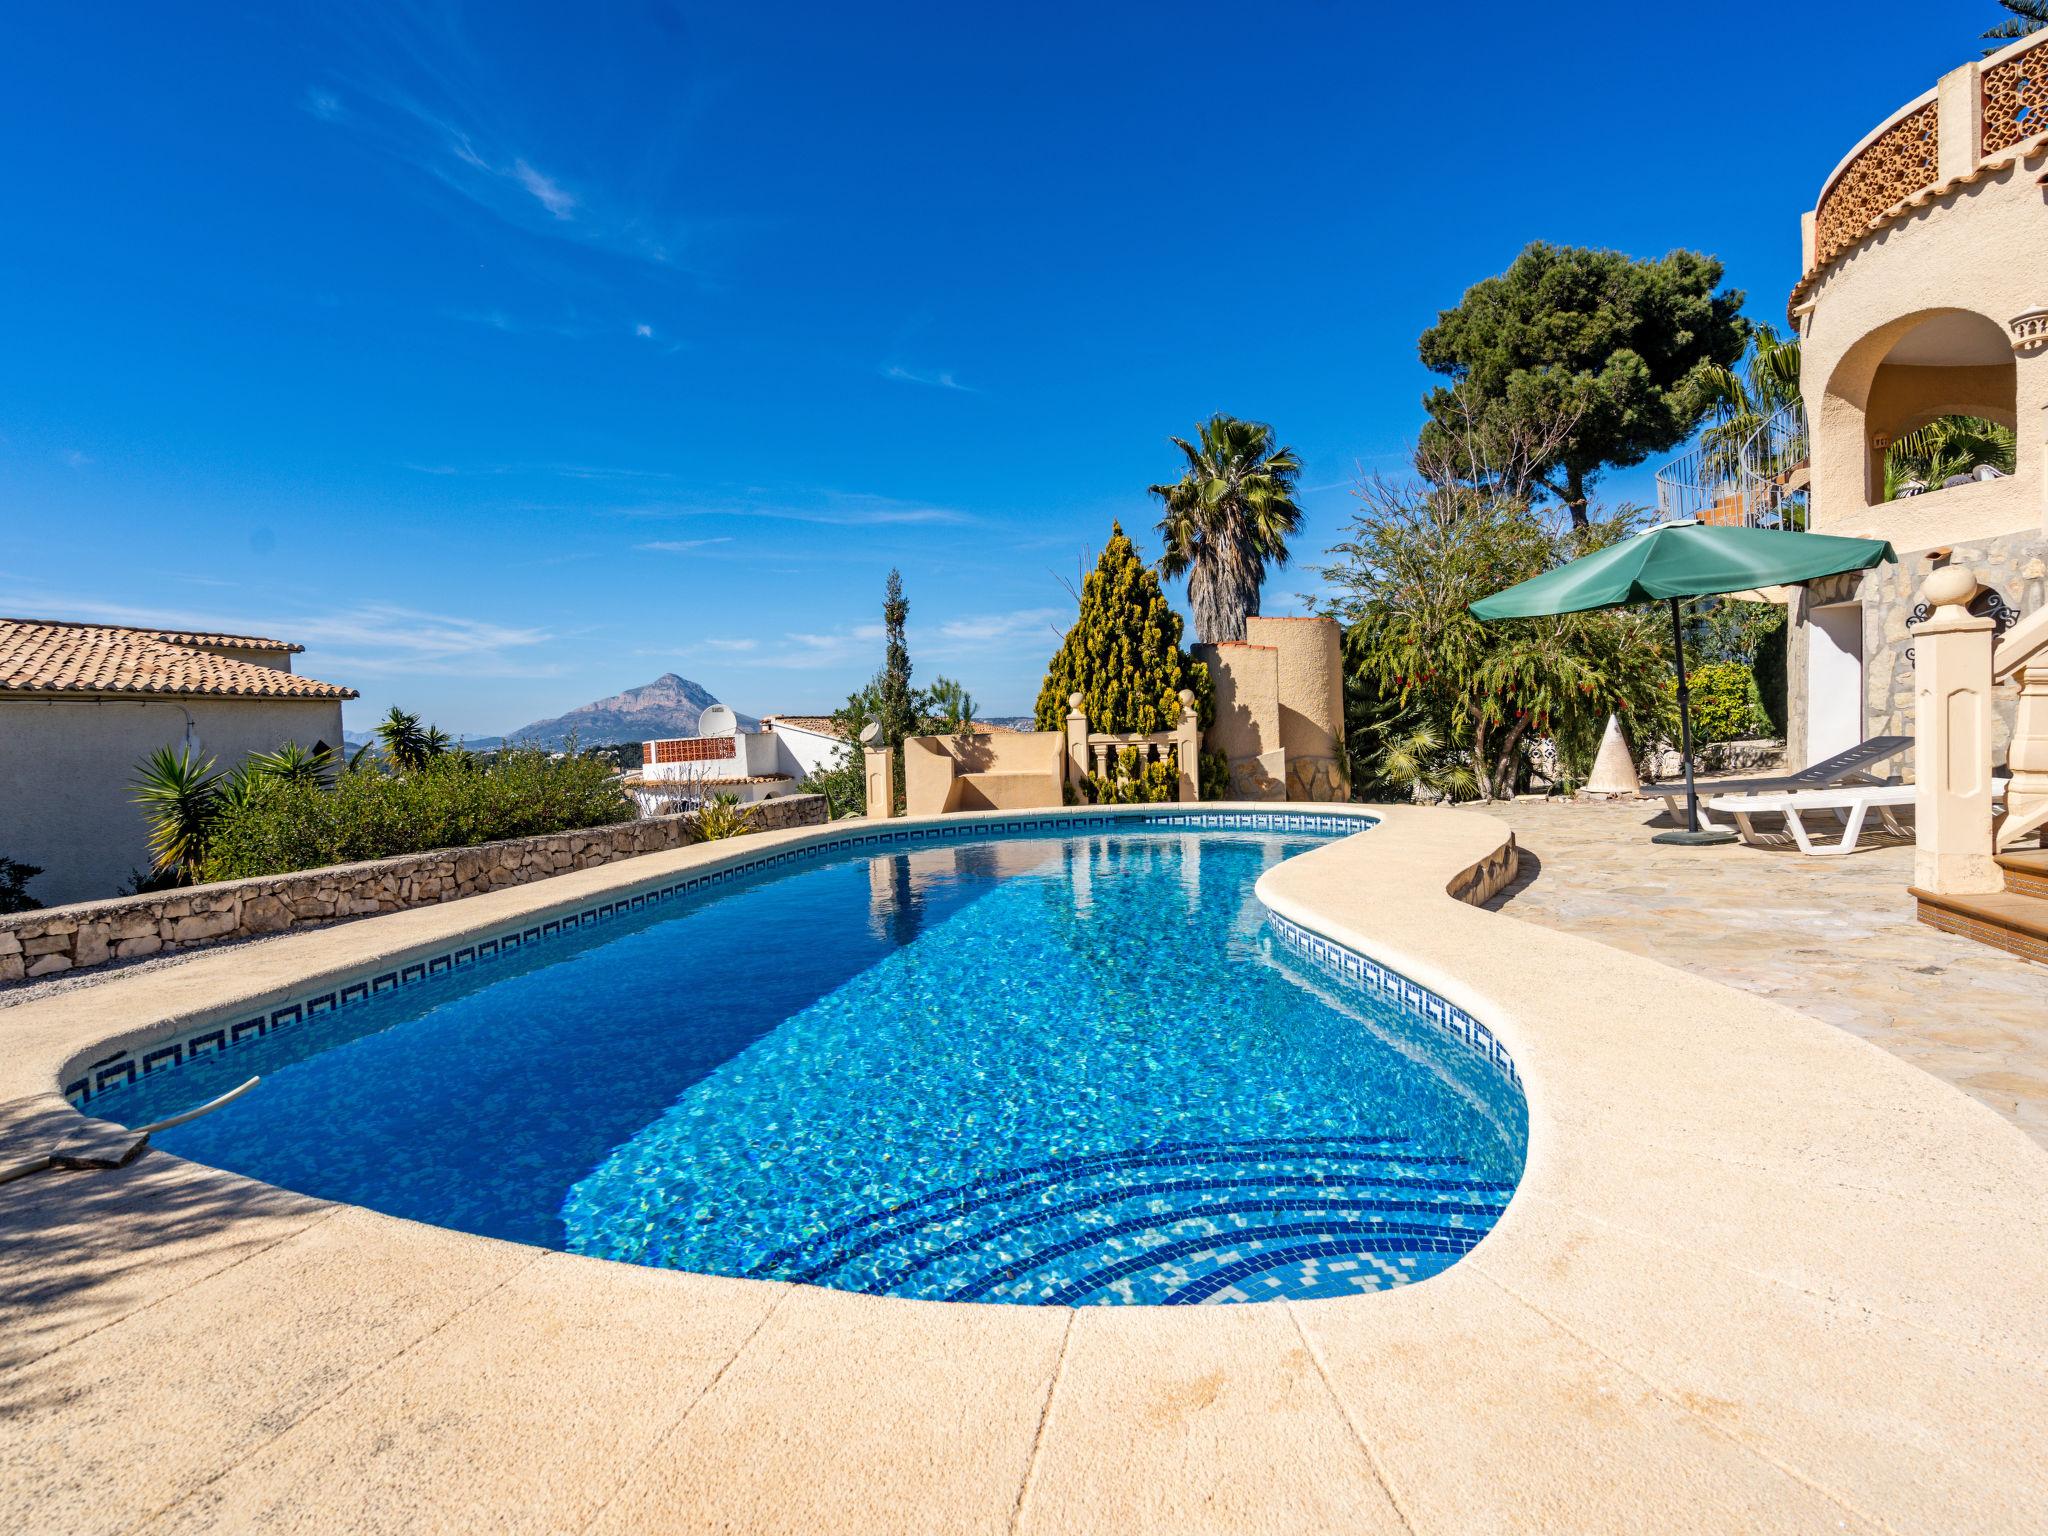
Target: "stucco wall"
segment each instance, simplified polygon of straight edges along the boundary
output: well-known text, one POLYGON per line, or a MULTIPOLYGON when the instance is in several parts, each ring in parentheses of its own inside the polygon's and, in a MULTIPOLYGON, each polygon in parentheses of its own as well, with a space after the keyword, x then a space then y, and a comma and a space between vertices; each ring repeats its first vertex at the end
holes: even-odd
POLYGON ((1327 618, 1254 616, 1247 618, 1246 637, 1250 644, 1272 646, 1276 652, 1280 740, 1286 754, 1289 800, 1349 800, 1350 788, 1343 747, 1343 678, 1340 634, 1335 622, 1327 618))
POLYGON ((1208 666, 1215 692, 1215 717, 1204 738, 1205 750, 1221 753, 1229 760, 1232 796, 1251 800, 1285 798, 1283 750, 1280 745, 1280 718, 1278 652, 1273 647, 1242 642, 1195 645, 1191 654, 1208 666))
POLYGON ((1802 339, 1802 378, 1812 433, 1811 531, 1889 538, 1904 552, 2048 527, 2048 348, 2035 348, 2004 358, 1979 357, 1957 368, 1886 363, 1895 346, 1928 319, 1974 315, 2005 338, 2014 318, 2048 305, 2048 204, 2039 181, 2048 157, 2038 154, 1936 197, 1851 250, 1814 287, 1802 339), (2012 480, 1958 489, 1939 501, 1926 497, 1872 505, 1871 440, 1951 407, 2014 422, 2019 439, 2012 480))
MULTIPOLYGON (((90 902, 0 918, 0 982, 18 981, 157 953, 427 905, 694 843, 694 815, 638 819, 607 826, 274 876, 198 886, 146 896, 90 902)), ((765 803, 754 812, 756 831, 771 831, 826 823, 826 804, 822 796, 793 796, 765 803)))
POLYGON ((0 696, 0 855, 43 867, 28 891, 48 905, 111 896, 148 864, 146 819, 132 797, 137 763, 160 746, 177 747, 188 739, 188 724, 201 760, 211 756, 225 770, 253 752, 273 750, 285 743, 342 745, 341 703, 321 700, 63 698, 0 696))

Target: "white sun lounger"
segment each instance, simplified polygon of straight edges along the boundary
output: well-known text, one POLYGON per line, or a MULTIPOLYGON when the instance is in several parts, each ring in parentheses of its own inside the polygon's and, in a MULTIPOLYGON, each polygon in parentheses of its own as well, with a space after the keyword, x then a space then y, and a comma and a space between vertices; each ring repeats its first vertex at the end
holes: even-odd
MULTIPOLYGON (((1840 856, 1857 851, 1868 813, 1875 810, 1886 830, 1901 838, 1912 835, 1892 814, 1894 808, 1912 806, 1918 790, 1912 784, 1841 785, 1828 788, 1744 794, 1702 796, 1702 804, 1733 818, 1743 840, 1755 846, 1771 846, 1770 838, 1755 829, 1752 817, 1773 814, 1783 816, 1785 828, 1802 854, 1814 857, 1840 856), (1817 813, 1829 813, 1841 826, 1840 836, 1833 842, 1815 842, 1802 817, 1817 813)), ((2008 778, 1994 779, 1994 798, 2002 798, 2008 778)))

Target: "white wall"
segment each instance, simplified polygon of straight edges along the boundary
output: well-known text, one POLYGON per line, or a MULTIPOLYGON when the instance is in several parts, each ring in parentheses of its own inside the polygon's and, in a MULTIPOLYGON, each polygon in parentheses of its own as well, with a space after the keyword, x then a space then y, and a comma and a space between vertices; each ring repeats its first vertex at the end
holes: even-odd
POLYGON ((777 771, 789 772, 798 779, 839 766, 843 755, 850 750, 850 744, 838 737, 779 722, 773 728, 773 733, 780 741, 786 766, 777 771))
POLYGON ((226 770, 253 752, 273 750, 288 740, 341 747, 341 705, 327 700, 69 698, 0 696, 0 855, 44 867, 45 873, 29 883, 28 892, 48 905, 113 896, 148 862, 146 821, 132 798, 136 764, 157 748, 197 740, 197 755, 226 770))

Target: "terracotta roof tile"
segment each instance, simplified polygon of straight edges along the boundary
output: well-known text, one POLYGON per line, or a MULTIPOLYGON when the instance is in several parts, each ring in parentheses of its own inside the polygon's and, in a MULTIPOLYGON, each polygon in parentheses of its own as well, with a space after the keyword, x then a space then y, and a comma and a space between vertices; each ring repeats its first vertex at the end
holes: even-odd
MULTIPOLYGON (((227 658, 195 646, 200 643, 240 645, 253 639, 67 622, 0 618, 0 692, 123 694, 265 698, 346 699, 357 697, 356 691, 265 665, 227 658)), ((249 649, 298 649, 267 640, 246 644, 249 649)))
POLYGON ((844 740, 849 739, 839 725, 830 717, 799 715, 770 715, 763 718, 763 726, 772 727, 779 724, 844 740))
POLYGON ((302 653, 306 647, 300 644, 262 637, 220 633, 165 630, 148 631, 175 644, 185 645, 294 653, 302 653))

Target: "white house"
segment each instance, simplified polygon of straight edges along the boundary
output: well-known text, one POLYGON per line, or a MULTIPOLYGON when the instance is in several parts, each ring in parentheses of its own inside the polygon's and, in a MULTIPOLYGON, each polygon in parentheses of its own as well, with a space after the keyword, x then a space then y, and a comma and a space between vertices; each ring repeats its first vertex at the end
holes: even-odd
POLYGON ((160 747, 186 747, 223 769, 292 741, 310 749, 341 747, 341 703, 355 691, 292 673, 290 660, 303 646, 259 637, 0 617, 0 856, 41 867, 28 892, 48 905, 112 896, 149 863, 146 820, 132 793, 138 763, 160 747))

